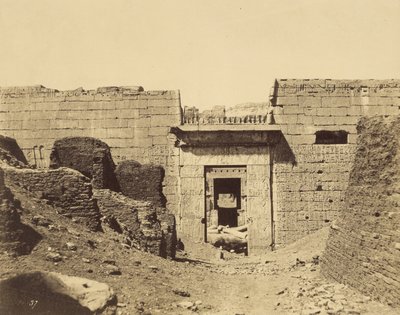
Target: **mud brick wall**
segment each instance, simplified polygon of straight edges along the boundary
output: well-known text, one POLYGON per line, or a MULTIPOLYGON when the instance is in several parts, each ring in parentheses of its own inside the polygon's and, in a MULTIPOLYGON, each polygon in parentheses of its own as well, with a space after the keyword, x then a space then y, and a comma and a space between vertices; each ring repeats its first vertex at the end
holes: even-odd
POLYGON ((94 188, 106 188, 116 190, 118 190, 118 186, 114 172, 115 168, 115 165, 111 156, 110 149, 107 144, 97 139, 89 137, 67 137, 55 141, 50 157, 50 168, 67 167, 77 170, 86 176, 92 179, 92 184, 94 188))
POLYGON ((59 214, 68 217, 76 219, 95 231, 100 229, 100 213, 95 199, 92 198, 92 187, 89 179, 77 171, 66 168, 61 168, 52 170, 17 169, 10 166, 3 166, 6 177, 6 182, 19 186, 37 198, 46 200, 51 204, 59 208, 59 214))
POLYGON ((273 180, 274 184, 273 190, 275 231, 276 235, 275 240, 277 244, 287 244, 332 222, 344 204, 344 193, 348 183, 349 172, 352 164, 357 136, 356 124, 362 116, 385 115, 391 116, 400 114, 400 80, 284 80, 276 81, 271 93, 271 102, 275 123, 279 125, 284 136, 283 141, 274 148, 273 180), (316 132, 321 130, 332 131, 344 131, 348 133, 348 144, 316 144, 316 132))
POLYGON ((102 215, 106 216, 110 220, 116 219, 121 226, 121 232, 125 233, 127 237, 127 242, 132 246, 138 249, 144 250, 156 255, 173 258, 175 257, 176 237, 174 222, 170 215, 164 214, 160 210, 158 214, 157 208, 150 202, 134 200, 121 194, 105 189, 96 189, 93 196, 98 200, 98 204, 102 215))
POLYGON ((162 186, 164 175, 164 170, 161 166, 153 165, 142 165, 135 161, 123 161, 116 168, 115 172, 121 192, 132 199, 148 201, 159 207, 165 206, 165 198, 162 192, 162 186))
POLYGON ((393 118, 374 117, 362 119, 358 127, 360 134, 357 144, 357 149, 348 187, 345 198, 345 205, 339 213, 339 217, 331 229, 322 261, 321 272, 327 277, 352 286, 380 301, 394 305, 400 305, 399 299, 400 295, 400 174, 400 116, 393 118))

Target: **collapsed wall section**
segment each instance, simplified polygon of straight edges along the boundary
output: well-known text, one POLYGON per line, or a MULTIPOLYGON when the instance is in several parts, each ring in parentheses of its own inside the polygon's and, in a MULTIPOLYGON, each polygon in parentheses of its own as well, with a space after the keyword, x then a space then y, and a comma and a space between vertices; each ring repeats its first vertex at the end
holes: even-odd
POLYGON ((84 224, 92 230, 96 231, 101 229, 100 222, 100 213, 95 199, 92 198, 92 187, 89 179, 77 171, 66 168, 60 168, 53 170, 18 169, 13 167, 3 165, 6 181, 13 185, 19 186, 37 198, 45 200, 50 204, 58 207, 61 215, 72 218, 84 224))
POLYGON ((175 223, 173 215, 165 213, 165 209, 159 209, 150 202, 134 200, 121 194, 105 189, 95 190, 94 191, 94 196, 98 201, 99 208, 103 216, 105 216, 110 225, 115 224, 114 228, 126 236, 126 244, 135 248, 146 251, 159 256, 174 258, 176 247, 176 236, 175 223))
POLYGON ((394 305, 399 305, 400 289, 400 156, 400 117, 391 118, 376 117, 361 120, 358 127, 360 135, 358 140, 354 163, 350 176, 349 186, 346 192, 345 207, 340 211, 338 219, 331 229, 322 261, 321 272, 327 277, 352 286, 369 295, 381 301, 394 305))
POLYGON ((356 126, 358 121, 362 116, 385 115, 391 116, 400 114, 400 80, 285 80, 276 81, 271 93, 271 103, 275 122, 281 129, 284 136, 273 152, 273 179, 274 221, 277 244, 288 244, 324 226, 331 224, 344 204, 344 193, 347 187, 349 174, 353 160, 357 135, 356 126))

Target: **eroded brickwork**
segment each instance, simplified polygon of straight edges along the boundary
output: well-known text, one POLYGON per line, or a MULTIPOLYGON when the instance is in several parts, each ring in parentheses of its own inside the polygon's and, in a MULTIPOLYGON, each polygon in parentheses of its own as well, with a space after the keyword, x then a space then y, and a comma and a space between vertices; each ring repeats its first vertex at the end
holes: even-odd
POLYGON ((121 230, 118 232, 126 234, 126 243, 135 248, 146 251, 159 256, 174 258, 175 254, 176 238, 175 223, 172 215, 172 222, 170 216, 166 214, 161 210, 157 211, 157 207, 150 202, 135 200, 118 193, 105 189, 94 190, 94 197, 98 200, 98 204, 101 212, 111 224, 115 219, 121 230))
POLYGON ((5 173, 6 182, 19 186, 37 198, 46 200, 51 204, 58 207, 62 211, 60 214, 67 217, 74 218, 78 221, 83 223, 91 229, 95 231, 100 229, 100 213, 95 199, 92 198, 92 187, 89 179, 77 171, 66 168, 61 168, 53 170, 18 169, 10 166, 3 165, 5 173))
POLYGON ((400 222, 400 117, 392 118, 375 117, 361 120, 359 126, 360 136, 358 140, 354 163, 350 176, 349 186, 346 192, 345 205, 341 210, 338 218, 331 228, 322 262, 321 271, 327 277, 352 286, 377 299, 393 305, 399 305, 400 289, 400 236, 399 232, 400 222))
POLYGON ((344 192, 347 186, 349 174, 352 164, 357 136, 356 126, 359 119, 363 116, 380 115, 399 115, 400 95, 400 81, 396 80, 277 80, 271 94, 274 121, 281 128, 284 138, 274 149, 274 218, 277 244, 287 244, 330 223, 335 219, 344 202, 344 192), (348 133, 348 144, 316 144, 316 131, 344 131, 348 133))

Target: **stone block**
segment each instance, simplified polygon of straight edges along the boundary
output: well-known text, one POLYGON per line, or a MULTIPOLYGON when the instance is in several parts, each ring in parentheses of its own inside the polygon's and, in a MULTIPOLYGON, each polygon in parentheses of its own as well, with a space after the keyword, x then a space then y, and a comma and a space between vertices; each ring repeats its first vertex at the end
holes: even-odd
POLYGON ((128 122, 128 127, 140 128, 149 127, 151 126, 151 118, 149 117, 144 117, 146 118, 134 119, 130 119, 128 122))
POLYGON ((128 139, 132 139, 132 138, 134 134, 132 128, 111 128, 107 129, 107 138, 110 139, 116 138, 117 139, 124 138, 128 139))
POLYGON ((332 117, 325 117, 317 116, 319 117, 314 117, 313 122, 314 120, 314 124, 318 126, 327 125, 334 125, 335 123, 334 118, 332 117))
POLYGON ((294 145, 307 144, 311 144, 315 143, 315 135, 293 135, 290 143, 294 145))
POLYGON ((278 96, 277 99, 276 105, 291 105, 298 104, 297 96, 278 96))
POLYGON ((200 177, 204 178, 204 166, 196 165, 184 165, 180 167, 180 177, 184 178, 187 177, 195 177, 199 178, 200 177))
POLYGON ((322 107, 350 107, 350 98, 346 96, 342 97, 333 96, 330 96, 326 97, 322 97, 322 107))
POLYGON ((334 119, 335 124, 339 127, 339 126, 344 125, 356 125, 358 120, 358 117, 354 116, 335 116, 334 119))
POLYGON ((300 106, 296 104, 297 105, 285 105, 283 108, 283 113, 284 115, 293 114, 300 114, 304 113, 304 111, 303 107, 300 106))
POLYGON ((298 96, 298 103, 300 107, 312 107, 310 108, 316 107, 320 107, 321 105, 321 97, 317 96, 298 96))
POLYGON ((148 134, 151 136, 164 136, 166 137, 168 135, 170 128, 171 127, 150 127, 149 130, 148 134))
POLYGON ((152 139, 152 144, 155 145, 163 145, 168 144, 168 140, 166 136, 153 136, 152 139))
MULTIPOLYGON (((281 122, 281 124, 296 124, 298 121, 298 115, 296 114, 290 114, 286 115, 282 115, 281 122)), ((274 118, 276 118, 275 116, 274 118)))

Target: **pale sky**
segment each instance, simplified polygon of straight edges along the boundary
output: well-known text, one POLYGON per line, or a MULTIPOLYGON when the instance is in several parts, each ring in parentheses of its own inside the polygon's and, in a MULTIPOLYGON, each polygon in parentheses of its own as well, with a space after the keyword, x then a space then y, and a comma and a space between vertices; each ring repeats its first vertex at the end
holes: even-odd
POLYGON ((231 105, 251 101, 266 101, 274 78, 330 78, 335 79, 400 78, 400 0, 172 0, 63 0, 0 0, 0 86, 29 85, 41 84, 47 87, 61 90, 82 87, 88 89, 104 86, 141 85, 147 90, 162 89, 181 89, 182 104, 206 108, 215 105, 231 105))

